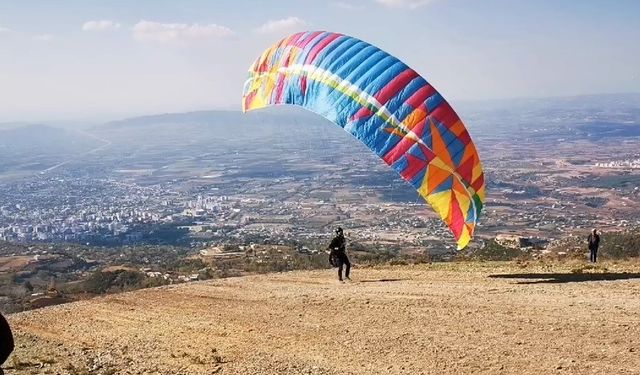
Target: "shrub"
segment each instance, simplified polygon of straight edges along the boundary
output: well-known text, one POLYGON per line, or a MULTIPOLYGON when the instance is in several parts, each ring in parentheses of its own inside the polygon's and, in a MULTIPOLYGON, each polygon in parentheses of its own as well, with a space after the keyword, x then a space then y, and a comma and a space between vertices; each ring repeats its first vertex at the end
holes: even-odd
POLYGON ((517 259, 521 258, 525 254, 522 250, 515 248, 506 247, 498 243, 494 240, 490 240, 485 243, 485 246, 481 248, 476 250, 472 255, 473 259, 481 260, 494 261, 508 261, 517 259))
POLYGON ((135 271, 125 270, 116 270, 118 271, 109 272, 95 271, 84 283, 84 289, 88 292, 99 294, 110 292, 131 290, 141 288, 144 284, 146 277, 143 273, 135 271))
POLYGON ((600 251, 604 257, 618 259, 622 259, 636 257, 640 257, 640 229, 637 229, 624 232, 617 232, 602 234, 601 241, 600 251))

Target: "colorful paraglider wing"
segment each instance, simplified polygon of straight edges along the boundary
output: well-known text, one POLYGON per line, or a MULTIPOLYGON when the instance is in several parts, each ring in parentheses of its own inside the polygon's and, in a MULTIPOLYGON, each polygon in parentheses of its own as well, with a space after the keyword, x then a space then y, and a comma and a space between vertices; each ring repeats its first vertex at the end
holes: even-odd
POLYGON ((374 46, 352 37, 330 32, 304 32, 289 36, 265 51, 250 68, 243 95, 243 111, 279 104, 298 105, 325 117, 343 128, 365 144, 395 170, 427 200, 451 230, 460 249, 465 247, 471 239, 485 200, 485 187, 482 167, 476 149, 464 125, 452 108, 427 81, 399 60, 374 46))

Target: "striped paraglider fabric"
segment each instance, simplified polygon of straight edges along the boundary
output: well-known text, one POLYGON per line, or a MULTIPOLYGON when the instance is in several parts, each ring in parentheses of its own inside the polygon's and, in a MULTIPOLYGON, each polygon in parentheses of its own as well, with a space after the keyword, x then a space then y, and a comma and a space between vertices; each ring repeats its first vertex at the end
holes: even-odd
POLYGON ((297 33, 282 40, 263 52, 250 68, 243 95, 243 110, 247 111, 279 104, 288 104, 300 106, 327 118, 360 140, 396 171, 406 181, 416 188, 419 194, 429 203, 451 230, 461 250, 471 239, 485 200, 484 174, 477 151, 465 126, 449 104, 425 79, 398 59, 370 44, 355 38, 336 33, 318 31, 297 33))

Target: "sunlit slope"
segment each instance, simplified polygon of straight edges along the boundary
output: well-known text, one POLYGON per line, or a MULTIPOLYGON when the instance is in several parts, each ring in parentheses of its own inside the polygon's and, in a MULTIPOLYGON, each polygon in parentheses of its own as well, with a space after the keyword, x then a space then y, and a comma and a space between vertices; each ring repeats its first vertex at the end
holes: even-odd
POLYGON ((573 266, 465 263, 399 267, 380 269, 354 269, 354 283, 338 284, 333 271, 298 272, 228 279, 179 285, 117 295, 8 316, 16 331, 17 347, 13 360, 9 360, 7 374, 25 374, 43 371, 69 373, 98 372, 108 373, 247 374, 421 374, 453 374, 486 373, 530 374, 551 373, 561 370, 578 374, 633 374, 640 368, 640 329, 636 323, 640 318, 640 264, 632 263, 571 271, 573 266))

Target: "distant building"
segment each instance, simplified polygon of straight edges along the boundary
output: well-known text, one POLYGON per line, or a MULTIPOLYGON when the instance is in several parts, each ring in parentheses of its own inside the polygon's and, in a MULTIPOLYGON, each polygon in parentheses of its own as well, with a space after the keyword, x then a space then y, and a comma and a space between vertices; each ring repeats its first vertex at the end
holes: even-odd
POLYGON ((497 243, 503 246, 511 248, 529 248, 544 249, 548 244, 548 240, 536 237, 525 237, 517 235, 505 234, 498 234, 495 239, 497 243))
POLYGON ((221 248, 217 247, 211 247, 211 248, 200 250, 200 255, 203 256, 214 256, 219 255, 224 252, 223 251, 221 248))

